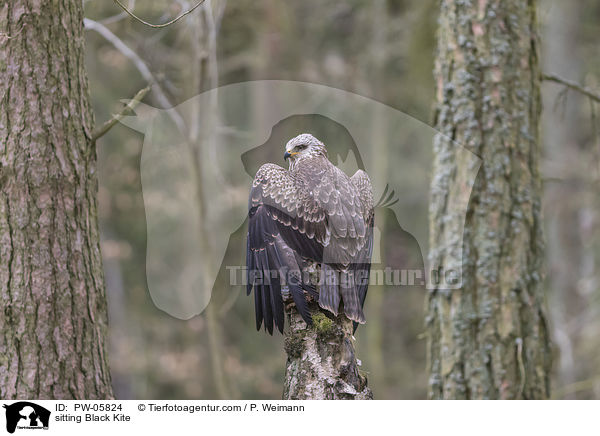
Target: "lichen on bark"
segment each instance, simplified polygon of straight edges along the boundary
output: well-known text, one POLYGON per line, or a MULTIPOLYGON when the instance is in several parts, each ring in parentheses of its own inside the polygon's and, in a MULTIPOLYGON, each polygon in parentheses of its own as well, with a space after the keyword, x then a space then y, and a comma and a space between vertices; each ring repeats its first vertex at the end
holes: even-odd
POLYGON ((435 71, 437 86, 435 124, 440 133, 435 140, 430 213, 430 263, 445 267, 462 265, 462 288, 455 290, 433 289, 428 295, 426 317, 428 345, 429 398, 548 398, 551 356, 542 285, 543 248, 539 165, 540 145, 539 134, 540 102, 536 2, 532 0, 442 0, 435 71), (463 189, 463 174, 470 170, 457 156, 457 151, 462 145, 482 159, 467 211, 463 241, 456 238, 456 228, 465 217, 452 212, 452 198, 463 189))

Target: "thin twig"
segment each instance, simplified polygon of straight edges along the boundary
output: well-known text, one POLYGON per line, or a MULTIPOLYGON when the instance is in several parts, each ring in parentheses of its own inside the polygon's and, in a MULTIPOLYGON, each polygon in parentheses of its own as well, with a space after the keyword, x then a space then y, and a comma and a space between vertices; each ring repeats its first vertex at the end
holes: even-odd
POLYGON ((550 81, 561 84, 584 95, 597 102, 600 103, 600 94, 597 93, 573 81, 568 80, 562 78, 555 74, 549 73, 545 73, 541 75, 541 79, 546 81, 550 81))
POLYGON ((192 12, 202 4, 205 0, 199 1, 195 6, 179 15, 179 16, 168 22, 163 24, 153 24, 145 21, 137 16, 125 6, 118 0, 113 1, 118 4, 126 13, 139 22, 149 27, 156 28, 163 28, 168 26, 178 21, 184 17, 192 12))
POLYGON ((138 106, 141 101, 150 90, 152 86, 150 83, 149 85, 139 91, 119 113, 114 115, 107 121, 98 129, 93 132, 91 140, 92 144, 95 144, 98 139, 104 135, 118 122, 129 112, 134 110, 138 106))

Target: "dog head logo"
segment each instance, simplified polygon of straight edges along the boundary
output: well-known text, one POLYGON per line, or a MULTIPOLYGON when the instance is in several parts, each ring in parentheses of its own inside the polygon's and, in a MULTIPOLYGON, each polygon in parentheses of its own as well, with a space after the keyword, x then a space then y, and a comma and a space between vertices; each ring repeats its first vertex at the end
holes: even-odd
POLYGON ((31 402, 17 402, 10 405, 4 405, 6 417, 6 428, 9 433, 14 433, 17 428, 22 429, 48 429, 50 416, 51 412, 43 407, 31 402))
MULTIPOLYGON (((260 165, 270 162, 285 166, 282 150, 286 141, 300 133, 310 132, 326 144, 331 161, 349 175, 359 168, 370 174, 375 198, 380 200, 381 216, 388 216, 386 229, 399 222, 397 236, 407 234, 416 254, 415 269, 423 269, 427 286, 431 271, 437 269, 420 255, 428 250, 427 218, 433 143, 438 131, 402 112, 361 96, 337 89, 309 83, 281 81, 254 81, 228 85, 205 92, 173 108, 163 110, 144 105, 138 106, 135 116, 124 116, 122 123, 144 134, 140 169, 147 229, 146 273, 148 288, 155 305, 174 317, 188 319, 202 312, 210 301, 213 288, 227 265, 245 265, 245 259, 227 259, 228 251, 245 257, 245 241, 232 245, 233 234, 245 236, 244 225, 247 215, 248 194, 254 174, 260 165)), ((469 163, 469 173, 464 175, 463 189, 453 200, 455 212, 465 217, 471 190, 481 159, 458 145, 462 158, 469 163)), ((373 263, 382 262, 376 241, 373 252, 373 263)), ((402 263, 407 253, 394 253, 395 261, 402 263)), ((462 229, 456 229, 457 241, 462 240, 462 229)), ((387 239, 376 232, 375 239, 387 239)), ((457 242, 456 249, 462 251, 462 245, 457 242)))

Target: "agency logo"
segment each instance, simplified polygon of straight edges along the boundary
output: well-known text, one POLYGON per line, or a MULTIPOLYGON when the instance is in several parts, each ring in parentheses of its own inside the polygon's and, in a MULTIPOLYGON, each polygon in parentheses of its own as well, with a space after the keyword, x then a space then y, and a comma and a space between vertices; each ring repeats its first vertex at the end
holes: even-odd
POLYGON ((2 405, 6 410, 6 430, 10 433, 14 433, 16 429, 48 429, 50 416, 51 412, 43 407, 31 402, 22 401, 7 405, 2 405))
POLYGON ((453 158, 465 163, 466 173, 457 175, 435 172, 433 150, 451 139, 413 117, 376 101, 338 89, 310 83, 274 80, 236 83, 209 90, 169 109, 160 109, 141 104, 136 107, 135 114, 122 117, 119 122, 144 134, 140 168, 147 232, 145 280, 155 306, 178 319, 188 319, 202 312, 211 300, 212 290, 236 288, 237 294, 244 289, 241 281, 231 282, 230 273, 244 277, 249 191, 257 171, 265 163, 275 164, 285 170, 289 163, 284 160, 284 144, 301 133, 309 133, 324 143, 331 163, 350 176, 360 169, 370 175, 373 197, 381 200, 375 213, 370 282, 388 286, 420 285, 430 289, 452 290, 462 288, 462 262, 449 263, 448 259, 462 259, 463 237, 472 188, 478 175, 481 159, 463 146, 453 143, 457 156, 453 158), (428 257, 422 254, 430 252, 428 226, 432 175, 436 186, 458 176, 461 188, 448 199, 455 225, 443 227, 453 237, 443 250, 428 257))

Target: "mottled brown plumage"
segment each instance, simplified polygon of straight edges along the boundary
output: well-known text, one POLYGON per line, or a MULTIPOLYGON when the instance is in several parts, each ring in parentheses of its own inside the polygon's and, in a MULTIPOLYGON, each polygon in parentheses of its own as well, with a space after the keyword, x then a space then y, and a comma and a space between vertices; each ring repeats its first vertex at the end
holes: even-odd
POLYGON ((315 297, 321 307, 337 315, 342 303, 345 315, 356 323, 365 323, 362 307, 366 296, 372 249, 374 209, 371 183, 367 174, 360 169, 350 178, 328 160, 325 146, 310 134, 301 134, 287 143, 285 157, 290 159, 289 171, 275 164, 265 164, 258 171, 253 182, 249 200, 249 222, 247 247, 248 295, 254 287, 257 330, 263 321, 266 329, 272 334, 273 324, 282 332, 284 324, 282 286, 287 286, 297 308, 309 325, 312 321, 307 307, 305 292, 315 297), (319 283, 309 282, 302 273, 310 264, 319 264, 319 283))

